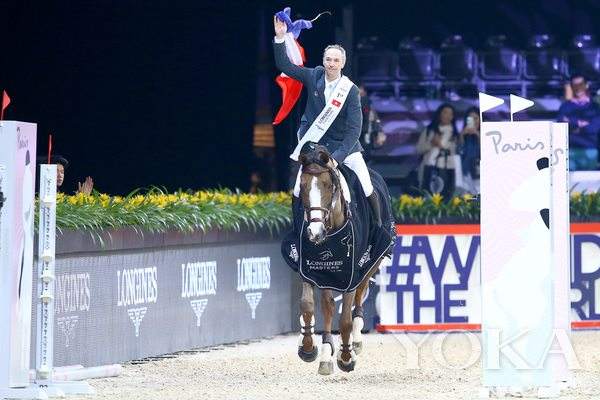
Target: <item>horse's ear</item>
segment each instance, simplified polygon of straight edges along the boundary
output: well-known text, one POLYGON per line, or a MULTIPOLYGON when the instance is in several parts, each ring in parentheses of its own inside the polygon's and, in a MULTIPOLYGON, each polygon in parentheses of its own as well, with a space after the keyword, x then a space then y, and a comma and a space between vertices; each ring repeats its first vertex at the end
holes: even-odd
POLYGON ((324 165, 328 164, 330 158, 329 154, 323 151, 319 153, 319 158, 320 162, 324 165))
POLYGON ((307 159, 307 157, 305 153, 301 153, 298 160, 301 165, 304 165, 306 163, 307 159))

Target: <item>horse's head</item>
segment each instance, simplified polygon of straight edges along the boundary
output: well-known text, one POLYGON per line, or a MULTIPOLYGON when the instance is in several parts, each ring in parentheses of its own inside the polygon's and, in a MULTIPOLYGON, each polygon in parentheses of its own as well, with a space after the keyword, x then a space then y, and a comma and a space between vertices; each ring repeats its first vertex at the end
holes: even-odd
POLYGON ((341 193, 341 187, 338 172, 326 147, 312 143, 305 147, 299 157, 302 168, 300 187, 300 195, 305 211, 305 216, 309 222, 307 233, 309 240, 315 243, 321 243, 325 238, 329 230, 339 227, 344 221, 344 211, 341 193))

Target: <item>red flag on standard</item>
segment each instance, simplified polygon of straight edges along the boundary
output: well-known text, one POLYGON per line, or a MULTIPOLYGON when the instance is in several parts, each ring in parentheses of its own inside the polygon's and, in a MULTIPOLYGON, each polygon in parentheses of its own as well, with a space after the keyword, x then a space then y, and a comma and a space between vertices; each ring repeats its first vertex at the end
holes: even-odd
POLYGON ((5 90, 3 90, 2 105, 1 111, 0 114, 0 120, 4 119, 3 118, 4 111, 8 106, 10 103, 10 98, 5 90))

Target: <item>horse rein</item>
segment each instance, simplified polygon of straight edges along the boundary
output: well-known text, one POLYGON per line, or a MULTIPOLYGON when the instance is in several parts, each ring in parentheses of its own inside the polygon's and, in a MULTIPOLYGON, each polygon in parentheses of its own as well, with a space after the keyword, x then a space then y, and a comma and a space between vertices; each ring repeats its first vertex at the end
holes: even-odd
POLYGON ((336 197, 338 192, 340 192, 340 201, 345 212, 348 212, 344 199, 343 194, 341 191, 341 185, 338 170, 327 165, 317 164, 323 169, 316 170, 312 170, 308 168, 304 169, 302 172, 315 177, 325 172, 329 172, 332 180, 333 190, 330 207, 308 207, 307 211, 310 223, 315 222, 319 222, 324 224, 327 231, 332 230, 332 223, 330 217, 334 200, 336 197), (311 211, 320 211, 324 214, 322 218, 315 217, 310 219, 311 211))

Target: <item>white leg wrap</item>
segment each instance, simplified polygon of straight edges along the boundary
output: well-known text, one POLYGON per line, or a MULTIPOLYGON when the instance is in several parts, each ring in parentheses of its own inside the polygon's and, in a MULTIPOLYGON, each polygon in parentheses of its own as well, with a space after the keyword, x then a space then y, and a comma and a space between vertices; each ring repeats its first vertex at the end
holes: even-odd
POLYGON ((327 343, 323 343, 321 346, 320 362, 331 362, 332 356, 331 357, 332 352, 331 344, 327 343))
MULTIPOLYGON (((304 323, 304 318, 300 314, 299 320, 301 329, 300 327, 301 334, 299 336, 298 345, 300 348, 303 344, 304 333, 306 332, 306 328, 304 327, 305 321, 304 323)), ((315 334, 314 335, 315 325, 315 319, 314 314, 311 319, 310 325, 311 325, 310 331, 312 338, 313 346, 315 345, 317 338, 315 334)))
POLYGON ((355 317, 353 320, 352 337, 353 342, 362 342, 362 335, 361 330, 362 330, 364 326, 364 322, 363 318, 359 317, 355 317))
MULTIPOLYGON (((304 327, 305 321, 304 323, 304 319, 301 314, 299 318, 300 323, 300 327, 301 333, 305 333, 306 332, 306 328, 304 327)), ((311 318, 310 326, 311 324, 310 333, 313 334, 314 334, 315 323, 315 319, 314 314, 311 318)))

